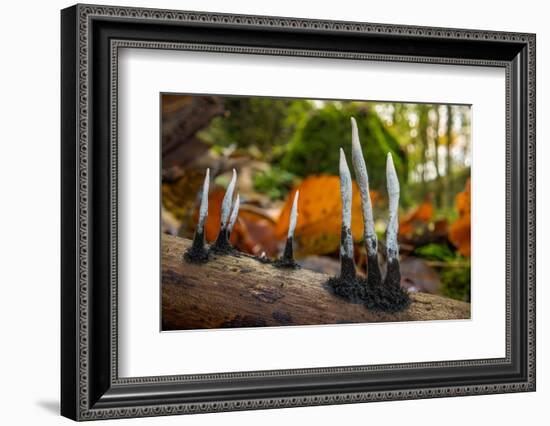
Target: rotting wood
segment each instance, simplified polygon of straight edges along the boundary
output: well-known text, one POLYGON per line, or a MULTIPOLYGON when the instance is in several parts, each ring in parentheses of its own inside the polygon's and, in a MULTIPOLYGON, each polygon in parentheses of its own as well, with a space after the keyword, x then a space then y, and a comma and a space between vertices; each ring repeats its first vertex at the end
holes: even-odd
POLYGON ((424 293, 411 293, 411 306, 399 314, 369 311, 363 305, 351 303, 332 294, 325 285, 330 276, 305 269, 280 269, 245 254, 220 256, 213 254, 208 262, 200 265, 188 263, 183 260, 184 253, 192 244, 191 240, 162 235, 162 330, 170 330, 239 327, 307 325, 376 322, 470 319, 470 304, 452 299, 424 293))

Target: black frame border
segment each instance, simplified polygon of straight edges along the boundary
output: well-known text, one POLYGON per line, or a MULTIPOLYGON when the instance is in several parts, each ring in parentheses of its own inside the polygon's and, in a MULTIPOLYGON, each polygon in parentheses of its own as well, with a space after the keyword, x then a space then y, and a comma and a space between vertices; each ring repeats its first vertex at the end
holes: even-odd
POLYGON ((535 391, 535 35, 531 34, 329 21, 85 5, 77 5, 61 11, 62 149, 62 269, 61 302, 62 340, 61 413, 75 420, 145 416, 451 396, 526 391, 535 391), (117 373, 116 203, 117 199, 116 138, 117 49, 122 47, 180 49, 273 55, 292 55, 350 59, 493 66, 506 68, 507 148, 506 182, 507 194, 507 327, 506 358, 498 359, 271 371, 120 379, 117 373))

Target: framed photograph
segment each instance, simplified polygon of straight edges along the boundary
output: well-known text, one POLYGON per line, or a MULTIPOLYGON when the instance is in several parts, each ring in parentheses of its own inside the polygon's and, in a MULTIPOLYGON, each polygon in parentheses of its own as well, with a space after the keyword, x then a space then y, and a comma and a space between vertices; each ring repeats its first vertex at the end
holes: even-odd
POLYGON ((150 416, 529 391, 535 391, 535 35, 502 32, 84 5, 77 5, 61 11, 62 46, 62 368, 61 413, 76 420, 150 416))

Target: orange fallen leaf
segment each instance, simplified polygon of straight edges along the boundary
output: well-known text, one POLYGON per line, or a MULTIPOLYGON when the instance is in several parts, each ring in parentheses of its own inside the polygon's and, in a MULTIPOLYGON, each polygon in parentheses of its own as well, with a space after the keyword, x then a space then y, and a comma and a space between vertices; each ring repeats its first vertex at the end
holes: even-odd
POLYGON ((422 203, 410 212, 400 221, 399 230, 400 235, 405 236, 413 236, 415 229, 419 226, 423 226, 427 224, 431 221, 434 212, 434 208, 431 202, 427 199, 422 203))
POLYGON ((455 201, 459 217, 449 228, 449 239, 457 248, 460 254, 469 257, 471 253, 471 200, 470 179, 467 179, 465 190, 457 195, 455 201))
MULTIPOLYGON (((295 240, 297 244, 295 252, 298 257, 310 254, 323 254, 336 251, 339 247, 341 228, 341 213, 340 180, 338 176, 320 175, 307 177, 289 193, 275 226, 275 236, 281 240, 286 239, 289 224, 290 212, 296 189, 300 191, 298 206, 298 215, 295 233, 295 240)), ((352 234, 355 241, 360 241, 363 236, 363 227, 360 192, 354 180, 352 184, 352 234)))
MULTIPOLYGON (((205 233, 205 238, 207 242, 212 242, 216 239, 220 229, 221 207, 222 202, 225 192, 224 190, 216 190, 211 192, 210 193, 208 199, 208 215, 204 225, 205 233)), ((197 205, 194 222, 196 225, 198 218, 198 205, 197 205)))

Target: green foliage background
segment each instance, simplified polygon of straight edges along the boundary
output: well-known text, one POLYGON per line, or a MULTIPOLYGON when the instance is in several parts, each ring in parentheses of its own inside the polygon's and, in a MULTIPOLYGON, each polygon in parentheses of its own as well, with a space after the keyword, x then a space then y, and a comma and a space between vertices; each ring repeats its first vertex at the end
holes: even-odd
POLYGON ((283 168, 299 176, 303 177, 313 174, 339 174, 339 148, 342 147, 347 154, 347 158, 351 160, 351 128, 350 117, 356 117, 361 142, 368 170, 371 189, 384 190, 386 183, 385 173, 387 153, 392 153, 396 169, 402 186, 407 184, 407 158, 394 135, 385 128, 377 114, 373 111, 367 108, 360 109, 357 104, 351 103, 344 105, 337 103, 328 103, 321 109, 313 111, 297 130, 290 142, 286 152, 280 161, 283 168))
MULTIPOLYGON (((284 198, 295 179, 322 174, 338 175, 339 147, 351 158, 351 130, 350 117, 356 117, 362 146, 368 169, 371 188, 380 191, 385 191, 386 154, 392 152, 395 165, 402 187, 408 184, 408 163, 407 156, 394 130, 387 127, 372 108, 364 102, 321 101, 319 105, 303 99, 281 99, 254 97, 227 97, 224 101, 226 115, 215 118, 208 127, 200 132, 199 137, 218 151, 231 146, 254 153, 256 157, 271 163, 272 169, 255 176, 255 187, 273 198, 284 198)), ((407 204, 406 194, 401 202, 407 204)))

